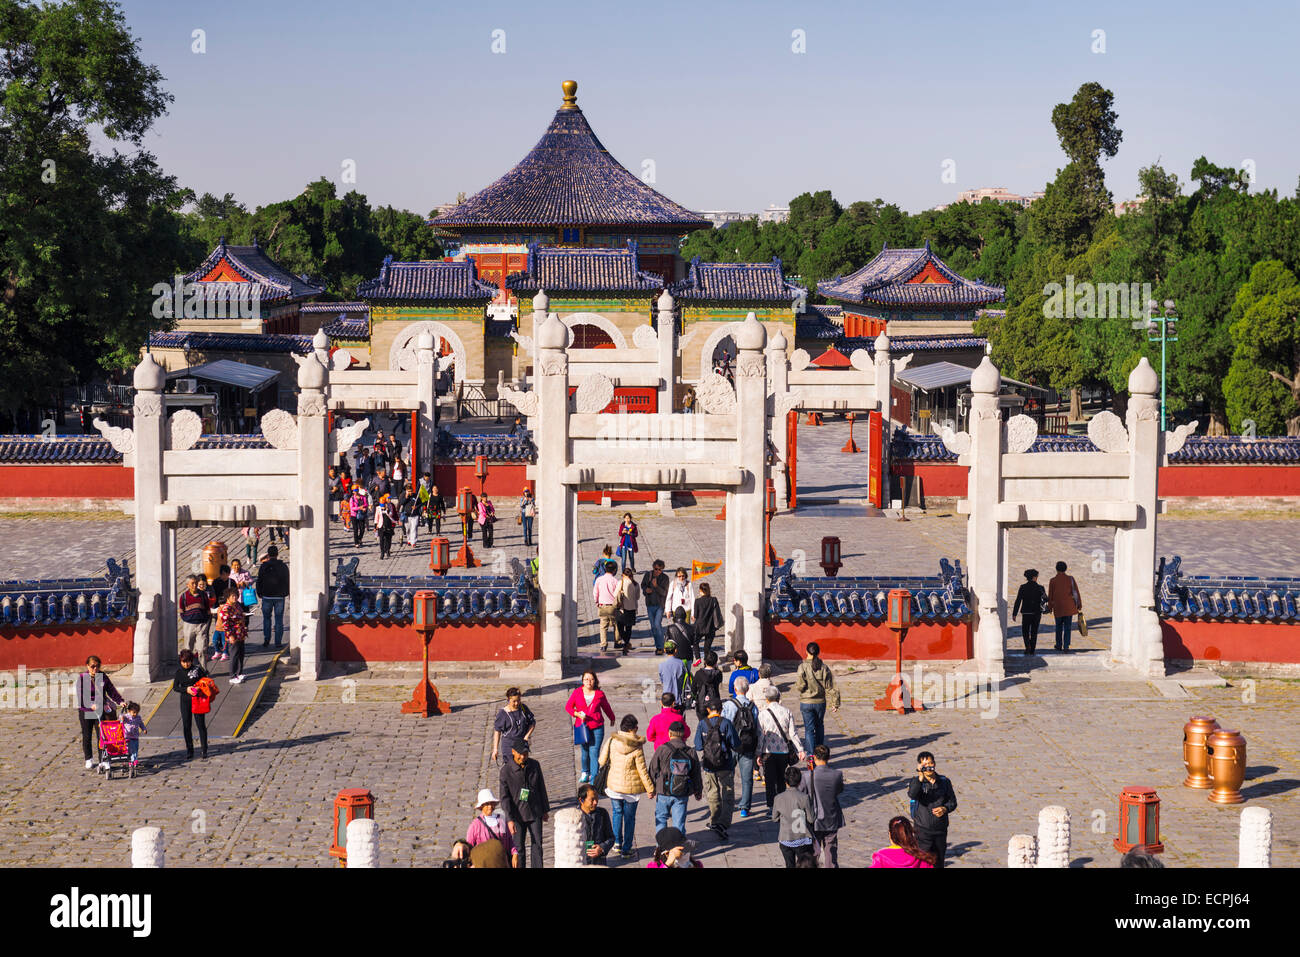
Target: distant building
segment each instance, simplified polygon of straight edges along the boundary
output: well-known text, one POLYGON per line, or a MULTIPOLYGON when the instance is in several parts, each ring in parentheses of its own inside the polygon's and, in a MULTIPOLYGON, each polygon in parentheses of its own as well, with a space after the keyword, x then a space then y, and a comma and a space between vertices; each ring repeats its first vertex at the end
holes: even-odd
MULTIPOLYGON (((1003 187, 986 187, 976 189, 961 191, 955 203, 965 203, 978 204, 987 199, 997 202, 1012 203, 1023 207, 1027 207, 1044 196, 1044 191, 1038 191, 1025 195, 1012 193, 1003 187)), ((947 209, 950 204, 942 204, 933 208, 938 212, 947 209)))
POLYGON ((718 228, 733 223, 750 220, 757 221, 761 223, 782 223, 788 221, 790 213, 789 207, 779 207, 773 204, 762 211, 757 213, 750 213, 728 210, 709 210, 703 211, 699 214, 718 228))
POLYGON ((1115 203, 1113 207, 1114 215, 1119 216, 1140 209, 1146 201, 1146 197, 1139 197, 1135 199, 1126 200, 1115 203))

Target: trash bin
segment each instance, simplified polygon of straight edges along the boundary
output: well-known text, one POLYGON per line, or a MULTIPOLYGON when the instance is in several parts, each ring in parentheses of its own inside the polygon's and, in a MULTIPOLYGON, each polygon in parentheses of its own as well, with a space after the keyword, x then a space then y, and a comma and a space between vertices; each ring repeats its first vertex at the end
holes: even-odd
POLYGON ((219 576, 220 566, 228 564, 228 555, 227 546, 223 541, 211 540, 204 548, 202 554, 202 563, 203 573, 210 583, 214 582, 219 576))

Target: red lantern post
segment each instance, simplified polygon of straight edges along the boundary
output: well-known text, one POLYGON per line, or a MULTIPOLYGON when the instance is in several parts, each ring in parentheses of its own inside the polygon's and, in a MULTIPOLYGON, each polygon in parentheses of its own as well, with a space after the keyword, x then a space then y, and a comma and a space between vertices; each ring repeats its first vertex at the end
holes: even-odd
POLYGON ((1122 789, 1119 799, 1119 832, 1113 843, 1116 850, 1123 854, 1135 846, 1140 846, 1150 853, 1161 853, 1164 849, 1159 832, 1160 800, 1154 788, 1128 786, 1122 789))
POLYGON ((842 553, 841 540, 833 535, 822 538, 821 545, 821 565, 826 577, 836 577, 839 569, 842 565, 841 557, 842 553))
POLYGON ((776 494, 773 480, 769 478, 766 482, 765 489, 765 514, 766 518, 765 531, 765 549, 766 561, 768 565, 774 567, 778 565, 779 561, 771 543, 771 522, 777 511, 776 494))
POLYGON ((475 458, 475 474, 479 481, 480 487, 480 497, 485 496, 485 483, 488 476, 488 464, 486 455, 477 455, 475 458))
POLYGON ((334 814, 332 844, 329 850, 330 856, 339 859, 339 867, 346 867, 347 852, 346 847, 346 830, 348 823, 357 818, 374 819, 375 798, 367 788, 344 789, 339 792, 334 803, 333 816, 334 814))
POLYGON ((480 563, 475 559, 469 544, 469 523, 473 514, 474 502, 473 495, 469 487, 462 487, 457 496, 457 512, 461 519, 462 539, 462 546, 451 565, 455 567, 463 567, 467 568, 478 567, 480 563))
POLYGON ((401 706, 402 713, 417 714, 426 717, 437 713, 448 714, 451 706, 439 699, 437 689, 429 680, 429 643, 436 628, 438 595, 435 591, 421 590, 414 595, 414 628, 421 638, 423 649, 423 675, 421 683, 414 690, 412 699, 401 706))
POLYGON ((900 714, 904 714, 907 710, 924 711, 923 703, 913 700, 902 673, 902 647, 911 622, 911 605, 912 597, 908 589, 892 589, 888 595, 888 626, 897 633, 897 646, 896 671, 884 697, 875 701, 874 709, 879 711, 896 710, 900 714))
POLYGON ((444 575, 452 563, 450 553, 450 544, 449 539, 442 537, 436 537, 431 540, 429 570, 438 575, 444 575))
POLYGON ((854 441, 853 433, 856 417, 855 413, 850 412, 847 417, 850 428, 850 433, 846 445, 840 450, 844 453, 857 453, 861 451, 854 441))

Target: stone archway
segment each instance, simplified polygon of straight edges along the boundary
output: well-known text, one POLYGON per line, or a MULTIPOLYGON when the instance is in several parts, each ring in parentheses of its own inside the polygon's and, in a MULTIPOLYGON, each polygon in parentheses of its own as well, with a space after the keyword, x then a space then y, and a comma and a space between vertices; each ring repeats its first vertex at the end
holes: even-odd
POLYGON ((435 338, 435 355, 445 355, 447 350, 443 348, 444 344, 450 344, 450 352, 454 357, 454 381, 461 381, 467 378, 467 353, 461 338, 446 325, 437 321, 427 320, 408 325, 397 334, 390 349, 389 368, 397 370, 414 369, 416 364, 415 357, 415 347, 418 336, 427 332, 435 338))
POLYGON ((605 317, 595 313, 584 312, 562 316, 561 321, 570 331, 568 348, 578 348, 574 344, 575 339, 574 330, 576 326, 587 325, 595 327, 605 333, 613 344, 613 348, 623 349, 628 347, 626 339, 621 330, 611 321, 605 317))

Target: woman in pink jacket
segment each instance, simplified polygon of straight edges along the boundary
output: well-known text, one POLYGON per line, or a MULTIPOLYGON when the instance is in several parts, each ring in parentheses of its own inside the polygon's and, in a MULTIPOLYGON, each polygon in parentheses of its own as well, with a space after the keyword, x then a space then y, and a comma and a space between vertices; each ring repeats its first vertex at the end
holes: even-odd
POLYGON ((935 856, 929 851, 920 849, 916 841, 912 823, 906 816, 896 816, 889 821, 890 846, 873 853, 871 868, 934 868, 935 856))
POLYGON ((519 866, 518 853, 506 819, 497 811, 500 802, 487 787, 479 791, 476 801, 476 816, 467 829, 466 842, 472 847, 492 839, 499 839, 511 860, 511 866, 515 868, 519 866))
POLYGON ((574 690, 566 704, 565 710, 573 719, 575 746, 582 748, 581 763, 582 771, 578 783, 593 783, 599 767, 598 760, 605 731, 602 711, 607 715, 611 724, 615 721, 615 715, 605 695, 599 688, 598 679, 593 671, 584 671, 582 678, 582 686, 574 690), (583 727, 589 732, 589 743, 582 744, 583 727))

